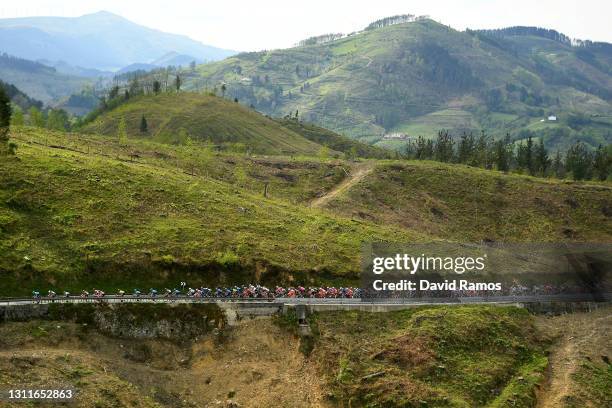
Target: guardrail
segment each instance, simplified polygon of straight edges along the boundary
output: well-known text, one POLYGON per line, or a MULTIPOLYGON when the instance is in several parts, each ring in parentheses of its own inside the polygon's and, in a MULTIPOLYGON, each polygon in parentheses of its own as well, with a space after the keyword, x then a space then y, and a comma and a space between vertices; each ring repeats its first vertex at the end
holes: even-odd
POLYGON ((112 295, 101 297, 86 297, 76 296, 48 298, 50 297, 42 297, 38 299, 30 298, 0 298, 0 305, 50 304, 57 303, 71 303, 75 304, 86 303, 226 303, 297 304, 426 304, 476 304, 499 303, 528 303, 551 302, 612 302, 612 292, 603 294, 568 294, 546 295, 510 296, 470 297, 452 297, 440 298, 432 297, 410 298, 303 298, 299 297, 293 298, 280 297, 276 298, 255 298, 191 297, 184 295, 170 297, 143 295, 139 296, 129 295, 122 296, 112 295))

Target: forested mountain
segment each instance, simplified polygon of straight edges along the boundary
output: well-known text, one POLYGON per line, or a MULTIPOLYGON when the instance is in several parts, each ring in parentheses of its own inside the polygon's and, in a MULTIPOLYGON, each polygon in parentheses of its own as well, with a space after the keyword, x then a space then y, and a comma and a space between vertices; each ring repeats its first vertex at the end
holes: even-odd
POLYGON ((31 107, 35 107, 41 109, 43 106, 42 102, 30 97, 12 84, 6 83, 0 80, 0 87, 3 88, 9 97, 12 103, 18 106, 23 110, 27 110, 31 107))
POLYGON ((578 138, 593 147, 612 142, 612 44, 572 40, 553 30, 525 27, 496 30, 460 32, 424 17, 397 16, 375 22, 362 31, 346 35, 332 34, 311 38, 290 49, 243 53, 219 62, 198 66, 198 75, 186 75, 184 87, 191 89, 218 89, 225 83, 226 95, 272 116, 284 116, 297 110, 303 119, 368 142, 400 148, 406 144, 405 138, 432 137, 443 127, 458 137, 463 131, 478 133, 483 129, 497 138, 511 132, 512 138, 543 137, 548 148, 566 148, 578 138), (392 133, 400 134, 402 138, 382 137, 392 133))
POLYGON ((80 92, 83 87, 89 84, 93 83, 93 79, 75 76, 58 72, 55 68, 36 62, 12 56, 5 53, 0 55, 0 80, 14 85, 31 97, 46 103, 51 103, 68 96, 80 92))
POLYGON ((115 70, 133 63, 148 63, 170 52, 189 55, 202 60, 219 60, 235 52, 202 44, 185 36, 170 34, 138 25, 112 13, 102 11, 77 17, 39 17, 0 19, 0 51, 30 60, 62 61, 74 66, 104 70, 115 70))

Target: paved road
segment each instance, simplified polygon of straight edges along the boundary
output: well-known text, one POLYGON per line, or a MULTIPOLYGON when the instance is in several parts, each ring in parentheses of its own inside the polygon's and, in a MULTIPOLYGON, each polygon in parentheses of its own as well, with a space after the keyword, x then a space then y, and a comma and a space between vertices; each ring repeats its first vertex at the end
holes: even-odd
POLYGON ((143 296, 137 297, 127 295, 123 297, 113 296, 106 296, 102 298, 87 297, 83 298, 76 296, 68 297, 57 297, 53 299, 44 297, 39 300, 35 300, 31 298, 0 298, 0 306, 30 305, 56 303, 71 303, 75 304, 86 303, 231 303, 254 304, 291 304, 336 305, 336 304, 361 306, 365 304, 386 305, 408 304, 421 305, 444 304, 452 305, 467 304, 493 304, 516 303, 563 302, 612 302, 612 293, 606 293, 595 297, 590 295, 504 296, 482 297, 441 298, 397 299, 390 298, 382 299, 338 298, 276 298, 272 299, 250 298, 198 298, 182 296, 173 298, 143 296))

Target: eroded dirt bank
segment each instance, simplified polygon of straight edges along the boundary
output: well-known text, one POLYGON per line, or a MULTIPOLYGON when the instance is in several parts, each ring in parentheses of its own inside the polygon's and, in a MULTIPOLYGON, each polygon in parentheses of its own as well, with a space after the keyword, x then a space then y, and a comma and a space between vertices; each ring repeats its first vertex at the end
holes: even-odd
POLYGON ((231 329, 217 330, 191 341, 175 342, 167 340, 113 338, 89 329, 82 324, 61 322, 35 321, 24 323, 6 323, 0 326, 0 385, 72 383, 80 390, 77 401, 79 406, 87 407, 100 406, 152 407, 157 406, 180 407, 313 407, 322 406, 321 382, 312 365, 307 364, 304 356, 299 350, 299 340, 283 331, 269 319, 242 322, 231 329))

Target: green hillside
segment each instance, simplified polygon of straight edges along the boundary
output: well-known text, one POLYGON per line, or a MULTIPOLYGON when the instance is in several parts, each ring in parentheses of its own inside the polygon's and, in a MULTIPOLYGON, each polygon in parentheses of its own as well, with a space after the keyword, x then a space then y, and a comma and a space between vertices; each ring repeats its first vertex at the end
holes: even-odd
MULTIPOLYGON (((356 280, 362 243, 370 240, 421 240, 421 234, 348 219, 293 204, 283 198, 265 198, 235 184, 192 171, 189 163, 199 153, 209 158, 211 168, 229 157, 197 149, 176 149, 171 157, 164 154, 163 145, 142 141, 130 141, 130 149, 137 149, 143 157, 131 162, 127 149, 104 138, 25 129, 14 132, 13 140, 19 144, 18 156, 0 161, 0 275, 3 294, 24 293, 33 286, 53 284, 75 290, 93 286, 114 290, 125 285, 173 286, 180 277, 242 283, 257 278, 271 282, 314 279, 318 281, 345 279, 356 280)), ((253 176, 249 170, 240 173, 239 181, 253 176)))
POLYGON ((591 242, 610 242, 612 238, 612 186, 608 183, 581 183, 538 178, 518 175, 505 175, 499 172, 477 169, 461 165, 451 165, 425 161, 380 163, 357 184, 343 194, 328 202, 325 207, 337 213, 387 225, 393 225, 452 240, 472 242, 484 240, 507 242, 553 242, 568 241, 591 242))
POLYGON ((225 82, 228 96, 273 116, 284 116, 298 109, 301 118, 343 134, 388 147, 401 148, 406 142, 382 140, 382 134, 399 132, 415 137, 419 135, 432 136, 442 127, 456 134, 484 129, 496 137, 510 131, 515 138, 527 137, 526 130, 544 138, 549 148, 565 148, 578 138, 595 147, 612 141, 612 76, 610 68, 610 44, 586 44, 575 46, 550 38, 536 31, 491 33, 470 31, 460 32, 428 19, 417 21, 358 32, 332 41, 280 50, 244 53, 219 62, 198 66, 198 75, 186 74, 185 87, 193 89, 218 88, 225 82), (556 116, 558 120, 548 121, 550 115, 556 116))
POLYGON ((305 154, 316 155, 321 146, 282 126, 278 123, 256 112, 237 103, 213 96, 196 93, 162 93, 164 94, 134 97, 114 109, 103 113, 92 122, 84 127, 84 131, 104 134, 117 137, 120 121, 125 120, 128 136, 147 138, 158 142, 184 144, 188 136, 191 140, 216 144, 256 153, 279 154, 305 154), (143 115, 147 122, 147 132, 141 132, 140 126, 143 115))
POLYGON ((362 243, 373 241, 413 242, 443 239, 475 241, 504 239, 509 242, 551 241, 556 240, 610 242, 612 193, 609 184, 550 181, 465 167, 427 162, 385 161, 349 161, 326 158, 257 157, 213 150, 207 145, 171 145, 140 138, 129 138, 125 144, 107 136, 62 133, 32 128, 13 128, 12 141, 18 144, 17 156, 0 161, 0 277, 3 281, 2 291, 13 294, 52 284, 74 290, 96 286, 115 291, 117 287, 174 285, 178 275, 209 282, 243 282, 257 279, 264 282, 357 282, 362 243))
POLYGON ((333 150, 342 152, 351 157, 357 157, 381 159, 391 158, 394 154, 385 149, 363 143, 313 124, 305 123, 292 119, 280 119, 277 121, 287 128, 314 142, 327 147, 333 150))

